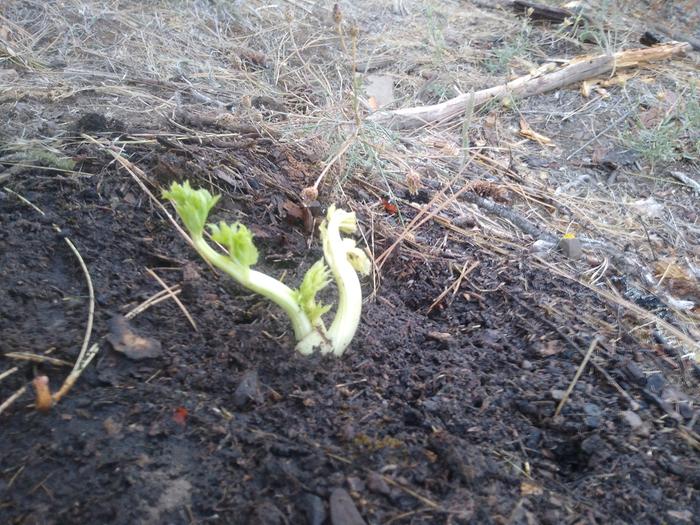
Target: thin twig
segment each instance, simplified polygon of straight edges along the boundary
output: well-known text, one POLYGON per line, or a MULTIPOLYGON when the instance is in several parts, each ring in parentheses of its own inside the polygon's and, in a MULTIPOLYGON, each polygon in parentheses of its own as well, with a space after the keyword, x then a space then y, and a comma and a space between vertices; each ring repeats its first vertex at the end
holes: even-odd
POLYGON ((87 364, 83 363, 86 358, 88 347, 92 332, 94 317, 95 300, 93 284, 87 267, 81 255, 73 243, 67 238, 64 239, 75 255, 78 260, 85 277, 89 295, 89 301, 88 318, 82 345, 73 369, 65 380, 60 388, 53 396, 54 403, 57 403, 70 389, 77 380, 87 364))
POLYGON ((41 355, 28 352, 10 352, 4 354, 4 357, 10 358, 12 359, 30 361, 40 363, 46 363, 57 366, 73 366, 73 363, 60 359, 41 355))
POLYGON ((174 292, 172 288, 167 285, 152 269, 146 267, 146 271, 157 280, 159 284, 163 287, 168 296, 171 297, 186 317, 196 332, 198 331, 197 325, 184 305, 179 299, 174 292))
POLYGON ((555 412, 555 416, 558 416, 566 403, 569 397, 581 375, 587 364, 591 356, 593 351, 598 343, 598 335, 592 341, 586 354, 574 377, 561 400, 558 405, 555 412))
MULTIPOLYGON (((65 236, 64 240, 76 257, 83 272, 88 290, 89 300, 88 313, 88 317, 83 340, 79 354, 75 362, 73 369, 62 385, 58 392, 53 396, 54 403, 58 402, 69 390, 81 374, 87 364, 82 362, 85 358, 92 333, 94 319, 95 299, 94 290, 89 271, 79 251, 69 238, 65 236)), ((45 212, 22 196, 11 190, 8 190, 23 202, 31 207, 43 216, 45 216, 45 212)), ((52 224, 53 228, 59 233, 63 233, 61 229, 57 224, 52 224)), ((53 358, 44 358, 48 360, 53 358)))
POLYGON ((17 372, 20 369, 17 367, 12 367, 4 372, 0 373, 0 381, 13 374, 17 372))
POLYGON ((612 293, 581 280, 539 257, 534 257, 538 262, 555 274, 577 283, 596 293, 611 303, 616 304, 632 312, 638 316, 648 321, 655 323, 675 337, 681 342, 685 344, 694 357, 696 361, 700 363, 700 343, 694 340, 675 326, 661 318, 656 314, 645 309, 632 302, 612 293))
POLYGON ((459 289, 464 278, 476 268, 480 265, 480 261, 474 261, 471 266, 467 270, 467 265, 469 261, 467 260, 464 264, 460 273, 460 274, 456 280, 444 289, 444 290, 434 301, 430 306, 427 311, 429 314, 433 309, 436 306, 445 298, 450 291, 452 291, 454 296, 459 289))
POLYGON ((27 389, 26 385, 21 387, 0 405, 0 415, 9 407, 20 397, 22 396, 27 389))
POLYGON ((342 144, 338 152, 331 158, 313 184, 313 188, 317 191, 323 179, 330 169, 350 147, 354 143, 357 138, 357 132, 356 132, 342 144))
MULTIPOLYGON (((124 315, 125 319, 132 319, 149 308, 171 297, 166 290, 162 290, 138 305, 124 315)), ((172 295, 177 295, 181 293, 180 285, 177 285, 171 288, 172 295)))

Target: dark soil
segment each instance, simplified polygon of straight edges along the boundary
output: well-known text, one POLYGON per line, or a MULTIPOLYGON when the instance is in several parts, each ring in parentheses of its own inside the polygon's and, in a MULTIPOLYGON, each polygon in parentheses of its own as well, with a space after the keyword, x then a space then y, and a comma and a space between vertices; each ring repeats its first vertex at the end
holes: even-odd
MULTIPOLYGON (((678 427, 697 423, 691 405, 667 401, 671 378, 642 374, 640 362, 653 367, 659 356, 621 333, 618 346, 599 345, 592 360, 609 375, 587 366, 560 415, 554 416, 559 397, 572 380, 601 320, 618 327, 618 315, 590 292, 541 270, 526 256, 498 262, 467 244, 448 246, 422 258, 405 249, 385 264, 377 293, 365 282, 366 301, 360 330, 348 353, 341 359, 295 356, 287 321, 274 306, 247 293, 203 264, 129 175, 99 148, 80 144, 72 153, 88 176, 80 178, 40 169, 13 180, 10 188, 46 212, 45 218, 10 193, 0 191, 0 353, 54 351, 51 356, 73 362, 81 343, 87 315, 87 291, 81 268, 62 237, 73 240, 89 269, 97 297, 93 341, 100 341, 100 353, 65 399, 45 415, 32 410, 28 394, 0 417, 0 523, 261 523, 554 523, 700 523, 700 472, 698 456, 678 427), (104 339, 114 328, 110 321, 161 290, 145 268, 153 268, 170 285, 183 284, 181 298, 197 324, 196 332, 172 300, 164 301, 136 316, 127 327, 162 344, 160 356, 137 361, 118 352, 104 339), (428 315, 428 307, 455 278, 466 260, 481 262, 460 287, 428 315), (639 404, 634 413, 612 380, 639 404)), ((315 160, 265 139, 252 139, 243 144, 193 145, 183 152, 166 143, 135 146, 124 153, 147 172, 152 190, 184 176, 209 184, 201 174, 226 164, 241 174, 217 208, 216 218, 241 219, 254 226, 263 270, 295 283, 320 254, 318 239, 309 240, 302 226, 285 220, 282 203, 304 186, 298 171, 315 160)), ((69 369, 0 359, 3 371, 17 365, 22 370, 0 382, 0 401, 42 372, 57 389, 69 369)))

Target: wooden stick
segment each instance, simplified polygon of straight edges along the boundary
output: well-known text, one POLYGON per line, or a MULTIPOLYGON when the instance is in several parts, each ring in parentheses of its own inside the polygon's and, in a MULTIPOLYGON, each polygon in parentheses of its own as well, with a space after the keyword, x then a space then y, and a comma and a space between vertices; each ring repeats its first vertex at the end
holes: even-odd
POLYGON ((555 411, 555 417, 559 415, 562 409, 566 403, 577 382, 586 366, 590 358, 593 351, 598 343, 598 337, 596 336, 592 341, 583 359, 583 360, 570 384, 555 411))
POLYGON ((495 99, 501 100, 507 97, 524 98, 558 89, 577 82, 613 72, 618 69, 638 66, 643 63, 661 60, 692 50, 688 43, 674 42, 649 48, 622 51, 611 55, 605 54, 575 58, 562 68, 552 72, 553 64, 546 64, 533 73, 515 79, 505 84, 478 91, 472 94, 466 93, 439 104, 377 112, 370 116, 368 120, 397 129, 417 127, 427 124, 445 122, 464 114, 469 97, 473 97, 474 107, 481 106, 495 99))

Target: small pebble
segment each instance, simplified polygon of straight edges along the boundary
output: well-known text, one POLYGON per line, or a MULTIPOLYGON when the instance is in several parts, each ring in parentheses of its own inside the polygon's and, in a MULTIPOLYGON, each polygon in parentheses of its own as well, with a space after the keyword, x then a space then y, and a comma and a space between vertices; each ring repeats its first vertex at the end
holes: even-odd
POLYGON ((636 412, 629 410, 621 412, 622 419, 634 430, 639 428, 644 424, 641 418, 636 412))
POLYGON ((598 416, 602 415, 602 411, 600 407, 598 405, 591 403, 586 403, 583 408, 584 413, 590 416, 598 416))
POLYGON ((322 499, 317 495, 310 493, 305 493, 302 497, 300 503, 301 503, 301 507, 306 515, 308 525, 323 525, 327 517, 327 513, 322 499))
POLYGON ((244 409, 250 402, 262 403, 263 397, 261 390, 257 371, 255 370, 244 373, 233 395, 233 404, 236 409, 244 409))
POLYGON ((345 490, 341 488, 337 488, 332 491, 330 498, 330 512, 332 525, 366 525, 349 493, 345 490))
POLYGON ((623 369, 623 371, 628 378, 635 383, 640 384, 644 382, 644 373, 640 366, 633 362, 629 362, 623 369))
POLYGON ((348 487, 349 487, 351 491, 356 492, 360 492, 364 491, 365 485, 361 479, 357 477, 352 476, 347 478, 348 487))
POLYGON ((553 399, 559 401, 564 398, 565 394, 564 390, 557 389, 553 389, 549 391, 552 398, 553 399))
POLYGON ((646 386, 647 389, 656 394, 661 393, 666 383, 665 379, 661 373, 655 373, 647 377, 646 386))
POLYGON ((367 477, 366 483, 369 490, 373 492, 381 494, 386 496, 390 495, 391 491, 389 486, 383 477, 379 474, 375 472, 370 472, 367 477))

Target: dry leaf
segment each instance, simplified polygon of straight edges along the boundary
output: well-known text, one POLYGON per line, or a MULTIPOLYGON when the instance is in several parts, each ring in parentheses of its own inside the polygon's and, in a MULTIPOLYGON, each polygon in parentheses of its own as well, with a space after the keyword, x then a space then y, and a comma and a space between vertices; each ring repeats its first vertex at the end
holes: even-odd
POLYGON ((538 484, 533 481, 528 480, 521 482, 520 487, 522 496, 535 495, 541 495, 543 492, 543 488, 538 484))
POLYGON ((367 101, 368 105, 369 105, 371 110, 373 111, 377 111, 379 109, 379 105, 375 97, 374 96, 370 96, 367 101))
POLYGON ((539 143, 543 145, 552 145, 552 140, 549 138, 533 130, 532 129, 524 118, 520 117, 520 135, 524 137, 539 143))
POLYGON ((416 195, 421 188, 422 187, 420 174, 413 169, 409 169, 409 170, 406 176, 406 182, 408 190, 411 195, 416 195))
POLYGON ((115 351, 122 353, 131 360, 138 360, 158 357, 162 354, 162 349, 160 341, 137 334, 129 324, 126 318, 120 315, 115 315, 109 322, 109 328, 110 332, 107 336, 107 339, 111 344, 115 351))

